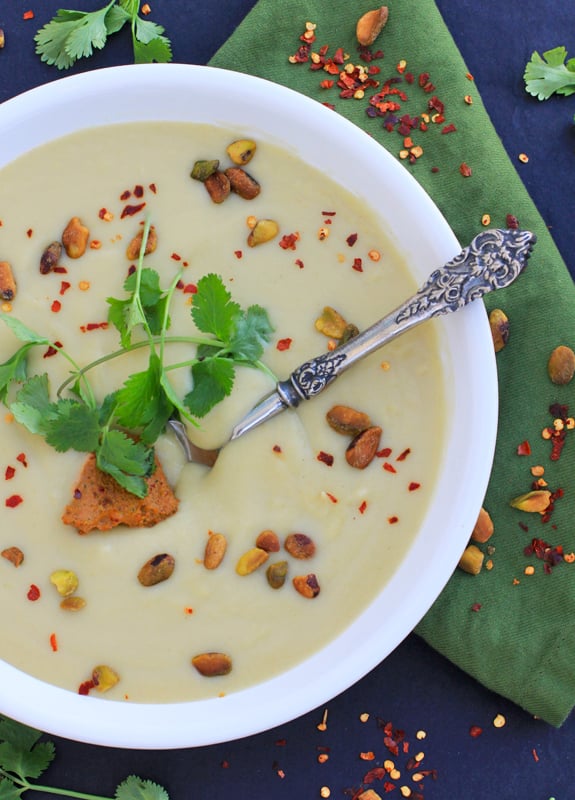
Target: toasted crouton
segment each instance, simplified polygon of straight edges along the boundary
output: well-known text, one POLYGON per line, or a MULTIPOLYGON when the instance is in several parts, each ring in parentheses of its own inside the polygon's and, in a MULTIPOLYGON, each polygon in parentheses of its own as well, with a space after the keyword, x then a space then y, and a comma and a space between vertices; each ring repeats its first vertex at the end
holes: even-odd
POLYGON ((130 527, 151 527, 175 513, 178 507, 179 502, 168 483, 158 459, 153 474, 147 479, 148 493, 146 497, 140 498, 120 486, 113 477, 97 468, 95 455, 91 454, 86 461, 74 490, 73 499, 67 506, 62 516, 62 521, 66 524, 74 526, 81 535, 94 530, 107 531, 119 525, 130 527))

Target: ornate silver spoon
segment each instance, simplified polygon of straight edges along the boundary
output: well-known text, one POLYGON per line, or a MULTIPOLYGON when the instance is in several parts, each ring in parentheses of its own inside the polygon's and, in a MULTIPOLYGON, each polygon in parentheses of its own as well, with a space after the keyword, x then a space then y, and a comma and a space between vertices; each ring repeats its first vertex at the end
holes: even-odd
MULTIPOLYGON (((285 380, 278 383, 275 390, 251 410, 234 428, 228 441, 232 441, 288 408, 296 408, 302 400, 308 400, 318 395, 338 376, 357 362, 408 330, 433 317, 457 311, 469 303, 494 290, 504 288, 511 284, 524 269, 536 239, 536 235, 528 231, 491 229, 481 232, 453 259, 432 273, 421 288, 411 297, 389 314, 345 343, 302 364, 285 380)), ((169 424, 183 447, 188 460, 213 466, 221 449, 209 450, 199 448, 188 440, 183 423, 173 419, 169 424)))

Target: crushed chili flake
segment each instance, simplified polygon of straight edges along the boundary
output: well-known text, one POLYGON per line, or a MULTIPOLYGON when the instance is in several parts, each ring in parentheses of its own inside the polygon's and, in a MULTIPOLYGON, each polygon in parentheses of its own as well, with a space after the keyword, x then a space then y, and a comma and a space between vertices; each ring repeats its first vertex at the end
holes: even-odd
POLYGON ((507 228, 512 229, 518 229, 519 227, 519 222, 516 216, 512 214, 508 213, 506 216, 506 224, 507 228))
POLYGON ((146 201, 135 205, 129 204, 124 207, 121 213, 121 218, 123 219, 129 216, 133 216, 140 212, 146 205, 146 201))
POLYGON ((144 194, 144 190, 143 186, 139 185, 136 185, 133 190, 133 195, 137 198, 142 198, 144 194))
POLYGON ((78 694, 83 695, 88 695, 91 690, 96 687, 96 683, 92 678, 81 683, 78 689, 78 694))
POLYGON ((525 440, 517 446, 517 454, 521 456, 526 456, 531 455, 531 447, 529 441, 525 440))
POLYGON ((60 294, 63 296, 67 290, 68 291, 71 287, 71 283, 67 281, 61 281, 60 294))
POLYGON ((458 131, 457 130, 456 126, 452 123, 449 124, 443 127, 441 133, 444 134, 448 134, 454 132, 458 131))
POLYGON ((241 259, 243 255, 243 254, 242 250, 236 250, 235 249, 234 254, 237 259, 241 259))
POLYGON ((296 259, 294 263, 301 269, 305 268, 304 267, 304 263, 300 258, 296 259))
POLYGON ((5 480, 10 480, 15 476, 16 472, 15 468, 9 465, 8 465, 5 470, 5 480))
POLYGON ((387 472, 394 473, 394 475, 397 471, 395 467, 389 462, 387 462, 387 461, 383 463, 383 469, 387 471, 387 472))
POLYGON ((103 207, 98 211, 98 216, 101 220, 106 221, 111 221, 113 218, 113 214, 104 207, 103 207))
POLYGON ((27 228, 26 234, 28 238, 31 238, 33 234, 33 229, 29 228, 28 230, 27 228))
POLYGON ((356 243, 358 238, 358 234, 356 233, 352 233, 346 238, 346 242, 350 248, 351 247, 356 243))
POLYGON ((288 337, 281 339, 277 342, 276 347, 277 351, 285 351, 290 349, 292 343, 292 339, 288 337))
POLYGON ((35 584, 31 584, 28 590, 27 595, 27 599, 33 602, 37 601, 40 598, 41 594, 39 587, 35 584))
POLYGON ((197 285, 193 283, 188 283, 190 284, 185 284, 183 287, 183 293, 186 294, 196 294, 197 292, 197 285))
POLYGON ((52 271, 57 274, 67 274, 68 272, 67 268, 63 266, 59 265, 58 265, 54 267, 52 271))
POLYGON ((57 652, 58 650, 58 643, 56 633, 51 633, 49 639, 51 648, 53 652, 57 652))
POLYGON ((332 466, 334 462, 334 456, 324 451, 320 451, 317 456, 317 460, 323 463, 327 466, 332 466))
POLYGON ((23 13, 22 17, 24 20, 28 20, 33 19, 35 15, 33 10, 28 10, 23 13))
POLYGON ((54 313, 58 313, 61 309, 62 305, 60 301, 56 300, 54 300, 51 305, 51 311, 54 313))
POLYGON ((19 453, 16 458, 16 460, 20 463, 26 468, 28 467, 28 462, 25 453, 19 453))
POLYGON ((415 491, 420 488, 421 484, 417 482, 413 481, 409 483, 408 488, 409 491, 415 491))
POLYGON ((50 345, 47 349, 43 355, 43 358, 48 358, 53 356, 57 354, 58 352, 58 348, 62 348, 62 344, 59 342, 55 342, 54 345, 50 345))
POLYGON ((15 508, 19 506, 23 501, 22 495, 17 494, 13 494, 5 500, 5 506, 9 508, 15 508))
POLYGON ((472 725, 469 730, 469 733, 472 738, 476 738, 480 736, 483 732, 483 730, 480 726, 474 725, 472 725))
POLYGON ((396 458, 396 461, 401 462, 405 460, 411 452, 411 448, 407 448, 399 454, 396 458))
POLYGON ((157 187, 155 183, 150 183, 148 187, 152 193, 156 194, 157 192, 157 187))
POLYGON ((275 444, 272 449, 274 453, 281 453, 282 451, 281 445, 275 444))
POLYGON ((460 174, 464 177, 469 177, 472 175, 472 171, 471 167, 465 162, 461 162, 459 169, 460 174))
POLYGON ((352 264, 352 269, 353 269, 358 272, 363 272, 363 268, 362 259, 360 258, 355 258, 352 264))
POLYGON ((364 499, 358 508, 359 512, 362 514, 364 514, 367 509, 367 503, 364 499))
POLYGON ((471 609, 473 612, 477 612, 482 608, 482 604, 477 602, 472 604, 471 609))
POLYGON ((388 458, 391 454, 392 453, 392 449, 388 447, 386 447, 376 452, 376 457, 383 458, 388 458))
POLYGON ((388 517, 388 523, 391 524, 395 524, 399 521, 399 517, 394 515, 395 516, 392 516, 388 517))
POLYGON ((93 331, 98 330, 105 330, 109 327, 109 323, 106 321, 95 323, 88 323, 84 325, 80 326, 80 331, 84 333, 93 331))
POLYGON ((124 190, 120 196, 120 200, 123 202, 130 198, 131 196, 131 191, 129 190, 124 190))
POLYGON ((296 244, 300 237, 299 233, 295 232, 294 233, 286 234, 280 239, 279 244, 280 247, 285 250, 296 250, 296 244))

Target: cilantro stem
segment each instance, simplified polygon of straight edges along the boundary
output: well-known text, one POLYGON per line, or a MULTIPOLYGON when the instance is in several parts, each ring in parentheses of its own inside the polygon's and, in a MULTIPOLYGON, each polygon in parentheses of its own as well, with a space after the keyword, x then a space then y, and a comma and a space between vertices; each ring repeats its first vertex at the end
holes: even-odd
POLYGON ((97 404, 93 390, 89 382, 85 377, 79 365, 65 349, 56 343, 52 345, 74 368, 75 372, 68 384, 74 380, 82 380, 86 393, 83 397, 91 408, 96 408, 97 404))
POLYGON ((40 784, 33 784, 24 778, 19 777, 0 768, 0 774, 9 780, 14 784, 22 787, 24 791, 31 791, 74 798, 77 800, 113 800, 113 798, 100 795, 96 795, 91 793, 85 793, 72 790, 48 786, 40 784))

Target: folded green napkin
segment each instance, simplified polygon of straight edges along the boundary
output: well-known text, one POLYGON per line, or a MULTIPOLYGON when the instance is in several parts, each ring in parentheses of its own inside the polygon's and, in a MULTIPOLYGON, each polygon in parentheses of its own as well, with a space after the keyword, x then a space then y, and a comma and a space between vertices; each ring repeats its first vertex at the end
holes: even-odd
POLYGON ((261 0, 210 62, 214 66, 238 70, 272 80, 326 103, 363 128, 396 156, 404 147, 402 134, 382 127, 383 118, 370 118, 366 112, 369 97, 379 90, 368 86, 363 99, 340 99, 338 89, 320 88, 320 82, 335 76, 310 69, 310 62, 292 64, 289 59, 304 43, 299 38, 309 21, 317 24, 312 52, 327 44, 329 57, 340 47, 350 55, 349 63, 382 68, 375 79, 404 78, 393 86, 405 92, 409 100, 399 98, 401 107, 396 116, 442 113, 442 102, 444 121, 429 121, 428 131, 412 130, 413 145, 423 147, 423 156, 402 161, 439 206, 463 246, 482 229, 482 216, 490 215, 490 227, 507 227, 507 215, 512 214, 524 228, 534 231, 539 239, 525 274, 510 288, 488 297, 487 307, 502 307, 510 321, 509 344, 497 354, 500 389, 499 431, 494 466, 485 502, 496 530, 488 544, 479 545, 493 565, 474 577, 458 569, 416 630, 428 643, 490 689, 516 702, 529 712, 559 727, 575 703, 575 568, 568 555, 575 549, 574 431, 567 431, 559 460, 551 460, 552 443, 542 437, 542 430, 553 423, 552 403, 569 404, 571 388, 552 384, 547 374, 547 361, 553 347, 575 343, 575 288, 558 251, 493 128, 478 91, 433 1, 419 0, 415 14, 412 0, 391 0, 388 23, 371 50, 381 49, 385 55, 370 62, 360 60, 355 33, 357 17, 374 7, 367 2, 304 0, 286 5, 284 0, 261 0), (512 508, 509 501, 531 489, 533 465, 541 465, 550 491, 564 490, 564 496, 556 498, 550 518, 512 508), (517 447, 528 441, 532 454, 519 455, 517 447), (543 540, 531 555, 524 552, 534 539, 543 540), (536 568, 532 576, 523 572, 529 564, 536 568), (568 557, 561 561, 560 545, 568 557))

